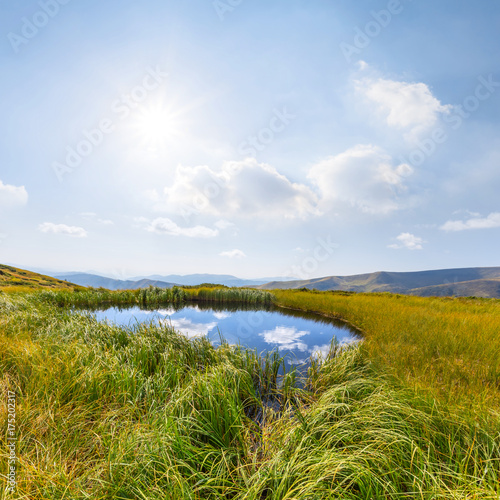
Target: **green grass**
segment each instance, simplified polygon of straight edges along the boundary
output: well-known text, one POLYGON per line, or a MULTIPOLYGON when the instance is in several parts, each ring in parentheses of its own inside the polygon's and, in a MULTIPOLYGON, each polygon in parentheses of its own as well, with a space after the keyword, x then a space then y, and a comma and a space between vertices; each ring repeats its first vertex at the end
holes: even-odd
POLYGON ((390 372, 406 384, 420 389, 432 391, 434 395, 451 403, 464 406, 468 412, 472 405, 479 411, 485 410, 497 421, 500 415, 500 300, 467 298, 430 298, 385 294, 355 294, 342 292, 274 291, 279 306, 311 311, 346 320, 363 330, 365 339, 363 347, 369 360, 382 369, 390 372))
POLYGON ((93 308, 101 306, 157 306, 168 303, 179 304, 190 302, 211 302, 221 304, 228 304, 235 303, 247 305, 271 305, 273 297, 269 292, 248 289, 230 288, 215 289, 210 287, 189 287, 185 289, 175 286, 171 288, 150 287, 143 289, 111 291, 103 288, 96 289, 88 288, 74 291, 58 290, 43 291, 36 294, 36 300, 54 304, 64 307, 71 306, 88 307, 93 308))
MULTIPOLYGON (((426 344, 417 338, 428 326, 420 316, 453 321, 454 313, 485 314, 484 306, 495 319, 494 306, 488 303, 443 302, 441 310, 431 301, 411 302, 398 306, 400 299, 381 296, 339 296, 298 292, 276 294, 278 303, 340 315, 356 322, 367 332, 366 347, 333 348, 327 360, 313 365, 302 389, 296 387, 293 371, 280 381, 277 372, 283 360, 274 353, 262 359, 252 352, 225 344, 216 350, 205 338, 189 340, 167 327, 154 324, 138 325, 131 330, 97 322, 90 314, 73 314, 59 304, 71 305, 82 297, 108 299, 104 291, 75 293, 72 301, 59 294, 0 294, 0 429, 7 429, 6 391, 16 392, 17 471, 18 489, 6 498, 33 499, 259 499, 498 499, 500 492, 500 424, 489 407, 475 413, 435 395, 419 377, 418 391, 405 370, 398 380, 392 354, 380 358, 375 347, 375 325, 379 325, 385 348, 394 348, 388 340, 398 320, 403 333, 412 326, 416 351, 426 344)), ((0 469, 5 474, 7 454, 5 433, 0 433, 0 469)), ((131 297, 119 291, 112 299, 131 297)))

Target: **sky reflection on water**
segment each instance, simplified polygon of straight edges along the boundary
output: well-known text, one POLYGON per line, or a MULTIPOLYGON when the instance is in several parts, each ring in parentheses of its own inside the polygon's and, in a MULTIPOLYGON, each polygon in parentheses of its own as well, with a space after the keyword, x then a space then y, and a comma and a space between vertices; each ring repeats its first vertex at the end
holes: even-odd
POLYGON ((150 310, 141 309, 137 307, 122 309, 114 307, 94 313, 99 320, 106 320, 122 326, 132 326, 139 322, 157 322, 173 326, 177 330, 190 338, 202 336, 207 336, 215 346, 220 344, 220 335, 231 344, 240 344, 263 353, 278 349, 282 355, 287 354, 292 365, 306 363, 311 356, 327 356, 333 337, 341 344, 353 343, 360 339, 355 330, 346 324, 316 315, 279 309, 258 310, 254 309, 246 310, 234 307, 225 309, 204 306, 196 304, 177 309, 173 307, 150 310))

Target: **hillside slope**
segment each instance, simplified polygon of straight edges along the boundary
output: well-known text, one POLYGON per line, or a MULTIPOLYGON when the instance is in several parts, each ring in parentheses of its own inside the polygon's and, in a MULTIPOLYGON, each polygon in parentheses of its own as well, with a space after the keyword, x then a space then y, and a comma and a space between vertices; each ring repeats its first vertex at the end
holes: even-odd
POLYGON ((410 291, 411 295, 416 295, 424 297, 432 297, 454 296, 458 297, 471 296, 487 298, 500 298, 500 279, 482 279, 470 281, 431 286, 427 287, 417 288, 410 291))
POLYGON ((271 282, 256 288, 265 289, 291 289, 304 288, 322 290, 331 290, 365 292, 386 292, 419 295, 424 296, 446 296, 450 295, 461 296, 472 296, 496 298, 500 298, 500 267, 491 267, 487 268, 467 268, 425 271, 417 272, 380 272, 348 276, 332 276, 306 280, 299 280, 283 282, 271 282))
POLYGON ((42 288, 49 289, 73 289, 78 287, 72 283, 59 279, 20 269, 10 266, 0 264, 0 290, 14 289, 17 287, 42 288))

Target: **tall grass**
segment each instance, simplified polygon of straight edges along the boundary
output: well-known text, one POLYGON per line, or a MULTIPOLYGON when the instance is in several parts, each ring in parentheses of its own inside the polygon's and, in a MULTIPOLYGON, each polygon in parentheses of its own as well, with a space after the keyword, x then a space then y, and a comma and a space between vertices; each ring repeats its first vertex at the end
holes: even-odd
MULTIPOLYGON (((423 499, 497 499, 500 492, 500 423, 456 412, 451 406, 399 384, 382 373, 359 347, 338 348, 320 365, 315 366, 304 390, 293 386, 293 374, 277 384, 277 371, 282 360, 276 353, 263 360, 254 353, 224 343, 217 350, 204 338, 189 340, 168 327, 152 323, 123 328, 96 321, 92 315, 75 314, 35 295, 9 296, 0 293, 0 428, 7 428, 6 391, 14 391, 17 396, 17 491, 11 498, 48 499, 246 499, 423 499)), ((0 469, 5 474, 7 453, 4 431, 0 435, 0 469)))
POLYGON ((221 288, 217 289, 211 288, 202 288, 186 290, 189 300, 205 302, 232 303, 236 303, 250 305, 271 305, 273 301, 273 295, 268 292, 258 290, 235 288, 221 288))
POLYGON ((401 380, 412 386, 432 391, 442 399, 465 406, 475 405, 477 409, 489 411, 494 419, 499 418, 500 398, 500 300, 465 298, 426 298, 386 294, 350 294, 326 292, 282 291, 276 289, 275 294, 278 305, 298 309, 317 312, 349 321, 364 331, 363 348, 371 362, 389 370, 401 380))
POLYGON ((61 290, 39 291, 36 297, 39 301, 52 303, 63 307, 74 306, 95 308, 102 305, 127 306, 138 305, 142 306, 153 307, 165 304, 180 304, 192 301, 216 303, 220 304, 229 303, 237 303, 247 305, 271 305, 273 296, 268 292, 248 289, 230 288, 216 288, 204 287, 198 288, 192 287, 185 289, 178 287, 166 288, 150 287, 143 289, 113 291, 102 288, 96 289, 91 288, 72 291, 61 290))

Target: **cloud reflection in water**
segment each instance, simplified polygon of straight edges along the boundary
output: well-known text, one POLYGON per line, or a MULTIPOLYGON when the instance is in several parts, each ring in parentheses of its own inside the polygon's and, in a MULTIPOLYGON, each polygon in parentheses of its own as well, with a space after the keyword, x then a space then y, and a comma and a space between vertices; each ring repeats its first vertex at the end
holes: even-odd
POLYGON ((308 331, 299 331, 294 327, 278 326, 273 330, 264 331, 258 335, 264 338, 265 342, 277 345, 278 349, 283 350, 292 350, 297 349, 302 352, 308 352, 308 345, 299 340, 312 332, 308 331))

